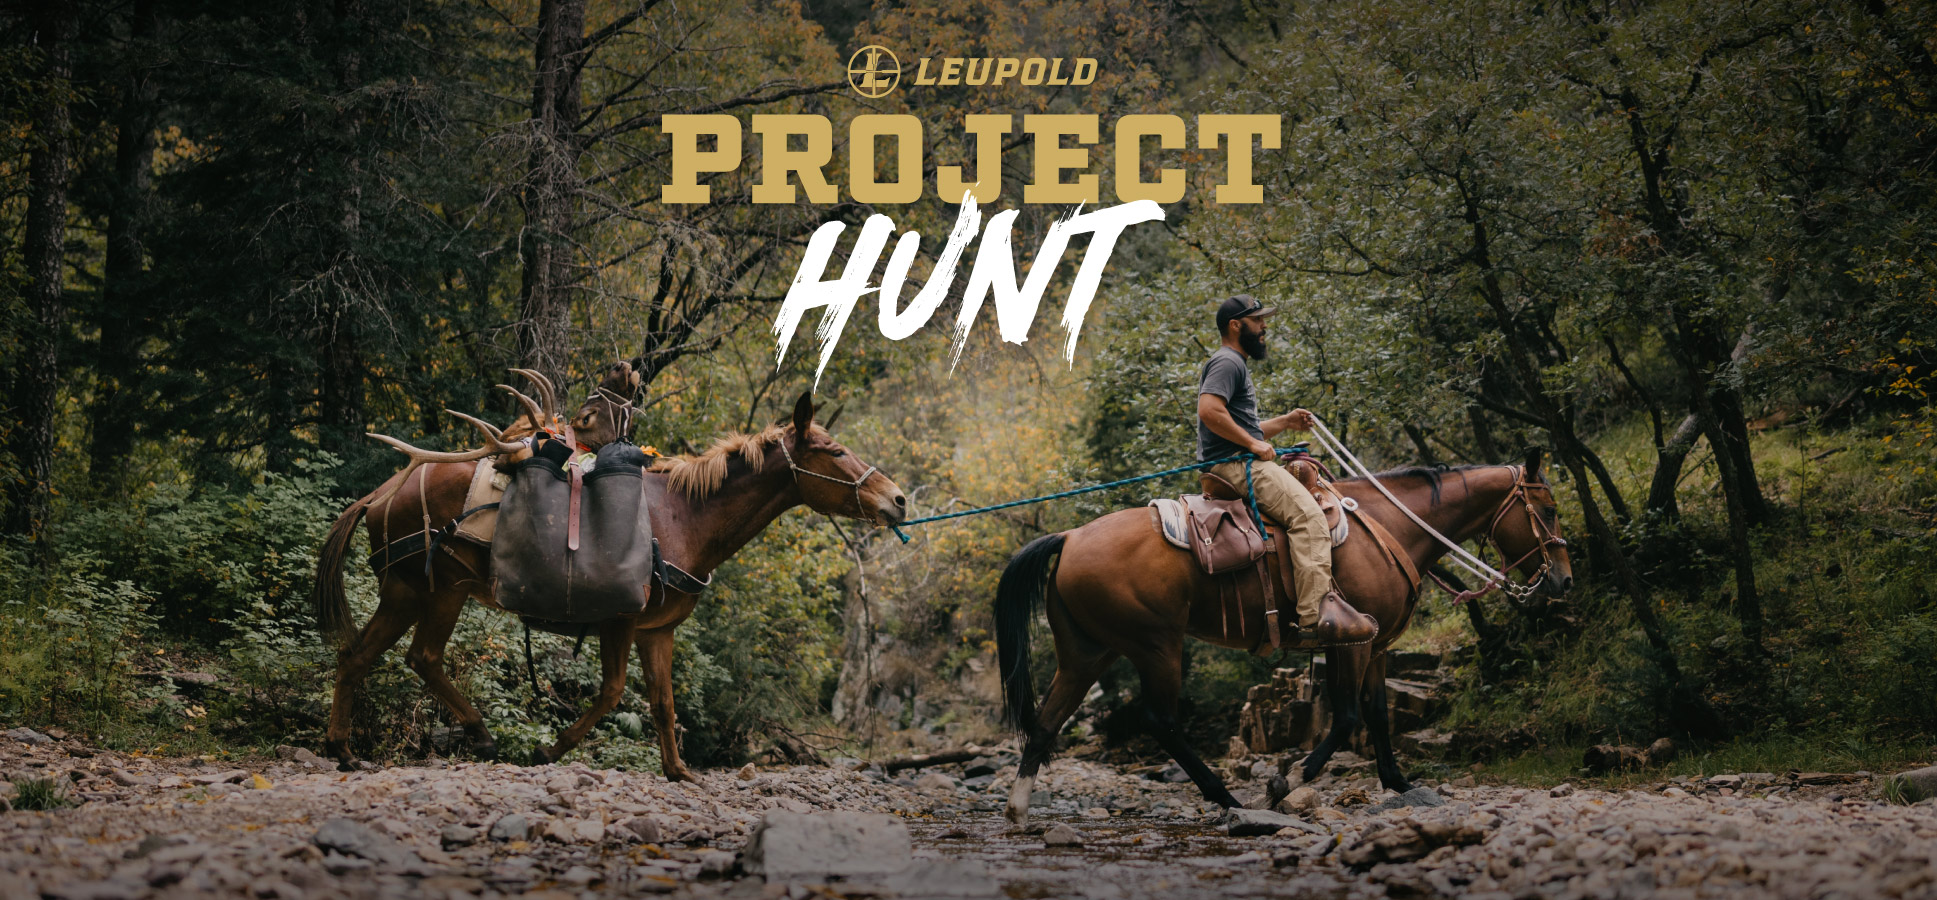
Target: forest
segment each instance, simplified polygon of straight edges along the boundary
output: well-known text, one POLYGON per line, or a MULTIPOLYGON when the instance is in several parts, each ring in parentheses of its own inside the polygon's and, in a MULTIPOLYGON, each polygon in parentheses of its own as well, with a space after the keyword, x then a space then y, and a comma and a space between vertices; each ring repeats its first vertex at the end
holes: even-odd
MULTIPOLYGON (((1908 0, 1336 0, 947 0, 915 6, 884 0, 79 0, 8 3, 0 22, 0 651, 0 724, 60 729, 127 752, 224 755, 320 744, 334 659, 307 604, 321 542, 337 513, 403 466, 369 431, 454 451, 476 440, 445 408, 506 422, 519 410, 492 386, 528 366, 582 397, 615 359, 641 372, 637 443, 673 455, 781 420, 816 379, 819 349, 803 332, 777 367, 773 322, 815 228, 847 223, 831 274, 871 214, 926 236, 911 281, 924 281, 958 208, 934 189, 935 169, 978 160, 972 115, 1096 115, 1107 137, 1123 115, 1276 114, 1284 130, 1254 157, 1263 204, 1217 203, 1223 157, 1195 147, 1146 151, 1143 180, 1181 169, 1191 189, 1121 237, 1070 362, 1057 322, 1077 264, 1061 264, 1027 342, 1004 342, 987 307, 956 362, 941 322, 895 341, 879 333, 865 297, 815 389, 837 440, 896 480, 923 517, 1191 463, 1197 369, 1213 347, 1216 303, 1242 291, 1277 306, 1270 359, 1253 366, 1266 416, 1307 406, 1374 466, 1492 464, 1546 451, 1578 582, 1565 599, 1426 598, 1402 643, 1460 660, 1442 728, 1460 736, 1449 756, 1406 765, 1571 770, 1585 745, 1676 738, 1708 760, 1746 755, 1768 770, 1878 768, 1926 756, 1937 739, 1937 378, 1937 6, 1908 0), (839 146, 828 181, 850 184, 846 123, 859 114, 918 116, 928 188, 912 203, 751 203, 757 138, 740 168, 704 175, 711 203, 660 203, 673 175, 665 115, 826 115, 839 146), (1094 58, 1089 85, 911 85, 915 59, 1094 58), (906 70, 901 90, 870 99, 849 88, 848 57, 866 44, 893 48, 906 70)), ((999 742, 991 602, 1004 563, 1030 539, 1194 486, 1182 477, 910 529, 910 536, 796 510, 722 568, 678 638, 674 669, 685 758, 703 767, 999 742)), ((565 637, 534 634, 535 684, 516 618, 470 605, 445 663, 511 753, 548 741, 598 691, 598 660, 565 637)), ((371 677, 356 725, 359 754, 382 762, 451 752, 451 716, 428 695, 398 648, 371 677)), ((1192 741, 1221 753, 1247 691, 1284 662, 1194 645, 1185 696, 1192 741)), ((1064 742, 1155 761, 1163 754, 1113 723, 1137 701, 1127 668, 1093 692, 1064 742)), ((596 766, 652 768, 659 754, 636 689, 576 756, 596 766)), ((999 157, 1022 265, 1065 206, 1021 202, 1037 148, 1018 130, 999 157)), ((352 605, 367 618, 375 592, 360 540, 350 567, 352 605)), ((1105 197, 1120 196, 1107 139, 1090 152, 1105 197)), ((959 278, 938 313, 951 321, 963 300, 959 278)))

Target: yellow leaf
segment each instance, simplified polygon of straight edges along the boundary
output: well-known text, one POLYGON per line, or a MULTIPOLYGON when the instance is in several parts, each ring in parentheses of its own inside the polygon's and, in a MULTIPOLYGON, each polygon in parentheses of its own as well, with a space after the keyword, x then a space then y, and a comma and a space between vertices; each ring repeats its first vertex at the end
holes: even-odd
POLYGON ((266 790, 273 787, 273 783, 261 774, 255 774, 252 778, 252 782, 254 789, 261 790, 266 790))

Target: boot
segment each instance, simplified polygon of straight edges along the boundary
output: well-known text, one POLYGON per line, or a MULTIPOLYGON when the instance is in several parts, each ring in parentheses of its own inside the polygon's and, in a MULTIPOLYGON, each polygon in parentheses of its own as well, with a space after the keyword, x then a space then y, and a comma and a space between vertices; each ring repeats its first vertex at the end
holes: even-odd
POLYGON ((1286 642, 1285 647, 1294 650, 1312 650, 1333 646, 1345 646, 1369 643, 1379 634, 1379 627, 1376 619, 1353 608, 1345 600, 1338 590, 1332 589, 1322 597, 1319 622, 1311 628, 1299 628, 1286 642))

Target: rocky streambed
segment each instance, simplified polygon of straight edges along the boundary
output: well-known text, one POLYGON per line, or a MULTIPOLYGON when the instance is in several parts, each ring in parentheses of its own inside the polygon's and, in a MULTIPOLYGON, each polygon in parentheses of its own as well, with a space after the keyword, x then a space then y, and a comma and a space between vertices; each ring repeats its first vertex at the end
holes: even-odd
POLYGON ((579 897, 652 894, 685 897, 1039 897, 1116 898, 1241 897, 1650 897, 1937 898, 1937 804, 1886 804, 1876 783, 1854 776, 1729 775, 1625 791, 1429 783, 1404 796, 1381 790, 1350 758, 1283 800, 1278 812, 1217 810, 1157 769, 1131 771, 1078 760, 1052 762, 1038 782, 1035 815, 1019 830, 1001 818, 1001 805, 1014 769, 1000 753, 964 764, 888 773, 860 763, 707 772, 699 785, 669 783, 657 775, 562 765, 535 767, 439 761, 343 774, 303 750, 286 747, 280 758, 239 761, 133 758, 16 731, 0 737, 0 774, 37 794, 10 793, 13 806, 31 805, 51 780, 74 806, 0 812, 0 898, 119 898, 214 896, 296 900, 345 897, 579 897))

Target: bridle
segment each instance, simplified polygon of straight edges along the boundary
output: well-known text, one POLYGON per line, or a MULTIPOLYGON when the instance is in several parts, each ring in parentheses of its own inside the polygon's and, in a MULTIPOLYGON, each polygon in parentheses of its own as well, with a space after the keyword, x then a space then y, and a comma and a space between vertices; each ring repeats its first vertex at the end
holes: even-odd
MULTIPOLYGON (((585 403, 589 404, 595 399, 603 401, 607 408, 608 415, 618 423, 615 440, 626 440, 630 434, 634 410, 632 400, 601 386, 597 386, 587 397, 585 403)), ((581 450, 590 452, 591 448, 576 440, 574 435, 573 443, 581 450)))
POLYGON ((862 501, 861 491, 862 485, 878 471, 878 467, 871 464, 859 478, 851 481, 808 470, 796 464, 788 447, 789 439, 784 435, 779 442, 783 455, 793 475, 796 486, 800 484, 799 476, 803 474, 829 481, 839 485, 853 488, 856 509, 862 514, 855 516, 874 525, 880 525, 878 518, 870 512, 862 501))
POLYGON ((1527 481, 1525 466, 1506 465, 1514 474, 1515 485, 1496 509, 1490 520, 1486 534, 1487 541, 1500 553, 1503 563, 1499 568, 1500 577, 1475 591, 1455 591, 1441 580, 1440 585, 1456 595, 1456 601, 1475 598, 1495 588, 1517 601, 1523 601, 1533 596, 1555 564, 1552 547, 1565 549, 1568 545, 1555 529, 1546 525, 1535 511, 1527 490, 1537 487, 1552 491, 1546 483, 1527 481), (1506 552, 1497 535, 1497 528, 1516 499, 1527 514, 1532 534, 1539 538, 1538 546, 1509 563, 1505 563, 1506 552), (1523 585, 1517 585, 1509 580, 1509 574, 1537 554, 1541 555, 1541 566, 1523 585))

